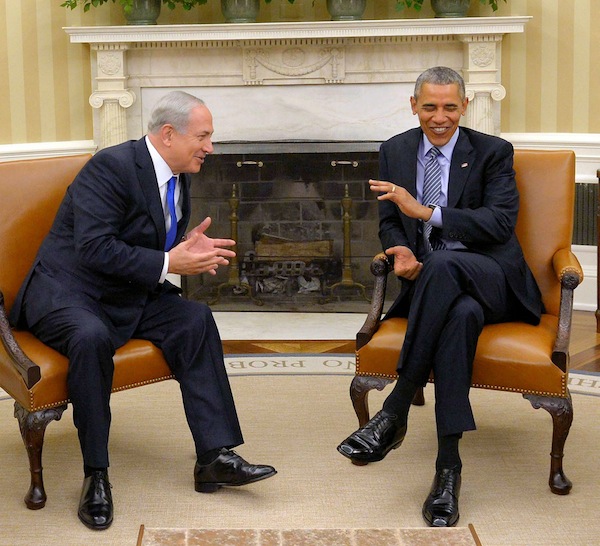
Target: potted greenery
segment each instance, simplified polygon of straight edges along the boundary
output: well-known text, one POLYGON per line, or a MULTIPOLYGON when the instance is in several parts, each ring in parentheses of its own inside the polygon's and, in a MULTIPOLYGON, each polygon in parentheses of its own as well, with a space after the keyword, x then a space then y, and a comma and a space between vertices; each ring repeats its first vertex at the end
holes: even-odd
POLYGON ((193 6, 206 4, 208 0, 66 0, 61 6, 73 9, 79 6, 83 7, 84 12, 88 11, 93 7, 97 7, 110 1, 121 4, 126 18, 129 24, 136 24, 140 25, 149 24, 155 24, 160 13, 161 5, 164 4, 170 9, 174 9, 178 3, 186 10, 190 10, 193 6))
MULTIPOLYGON (((61 6, 73 9, 81 5, 85 13, 93 7, 97 7, 110 1, 121 4, 126 18, 129 24, 156 24, 162 4, 166 5, 169 9, 174 9, 179 4, 183 9, 188 10, 195 6, 207 4, 208 0, 65 0, 61 6)), ((221 0, 221 6, 224 17, 229 22, 254 22, 259 12, 259 0, 221 0)), ((287 0, 292 5, 296 0, 287 0)), ((264 0, 267 4, 273 0, 264 0)))
MULTIPOLYGON (((255 22, 258 16, 260 8, 260 0, 221 0, 221 9, 226 21, 232 23, 247 23, 255 22)), ((295 0, 286 0, 290 4, 294 4, 295 0)), ((267 5, 273 0, 264 0, 267 5)))
MULTIPOLYGON (((466 16, 471 0, 431 0, 431 4, 437 18, 438 17, 462 17, 466 16)), ((424 0, 397 0, 396 5, 396 9, 400 11, 407 7, 411 7, 418 11, 421 10, 424 0)), ((498 0, 479 0, 481 4, 488 5, 495 11, 498 9, 498 0)))

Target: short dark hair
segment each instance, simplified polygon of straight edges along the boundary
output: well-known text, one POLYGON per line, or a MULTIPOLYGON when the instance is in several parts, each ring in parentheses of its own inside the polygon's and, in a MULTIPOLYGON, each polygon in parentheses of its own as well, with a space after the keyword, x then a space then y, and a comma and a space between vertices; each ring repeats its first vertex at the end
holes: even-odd
POLYGON ((454 70, 447 67, 439 66, 430 68, 423 72, 417 79, 415 85, 413 97, 417 100, 422 88, 423 84, 427 83, 434 85, 444 85, 457 84, 461 101, 464 101, 466 96, 465 83, 461 75, 454 70))

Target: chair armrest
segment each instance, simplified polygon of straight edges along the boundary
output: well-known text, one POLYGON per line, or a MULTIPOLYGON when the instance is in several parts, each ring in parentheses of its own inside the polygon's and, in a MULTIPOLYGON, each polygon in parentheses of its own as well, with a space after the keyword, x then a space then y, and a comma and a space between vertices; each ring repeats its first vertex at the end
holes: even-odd
POLYGON ((381 253, 373 258, 370 268, 371 272, 375 277, 370 309, 363 325, 356 336, 356 349, 359 349, 369 342, 373 335, 377 331, 383 308, 388 274, 391 270, 391 266, 385 254, 381 253))
POLYGON ((32 388, 41 378, 41 372, 40 367, 29 359, 21 349, 14 337, 8 320, 4 303, 4 296, 0 290, 0 338, 8 355, 26 383, 28 389, 32 388))
POLYGON ((569 248, 564 248, 557 251, 553 257, 553 267, 558 280, 560 281, 561 287, 560 304, 558 322, 558 329, 552 356, 552 360, 563 372, 567 372, 569 361, 569 347, 572 321, 573 299, 573 290, 583 281, 583 271, 579 262, 576 257, 569 248))

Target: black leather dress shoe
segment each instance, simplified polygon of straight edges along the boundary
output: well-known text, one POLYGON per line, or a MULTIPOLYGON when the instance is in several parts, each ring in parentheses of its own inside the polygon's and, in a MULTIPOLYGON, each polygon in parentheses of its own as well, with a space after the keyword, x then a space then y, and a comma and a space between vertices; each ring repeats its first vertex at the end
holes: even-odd
POLYGON ((78 511, 78 516, 84 525, 93 530, 103 530, 108 528, 112 524, 113 518, 113 504, 111 492, 111 486, 108 480, 108 475, 106 471, 96 471, 84 479, 78 511))
POLYGON ((382 410, 381 410, 369 421, 340 444, 337 448, 341 454, 353 460, 361 462, 374 462, 382 460, 391 449, 395 449, 400 446, 406 434, 407 429, 406 424, 399 427, 397 417, 382 410))
POLYGON ((461 478, 460 471, 454 468, 437 471, 432 486, 431 491, 424 504, 422 512, 424 518, 428 525, 434 527, 450 527, 455 525, 459 518, 458 500, 461 486, 461 478))
POLYGON ((220 452, 216 459, 209 464, 203 465, 196 464, 194 471, 195 490, 198 492, 209 493, 213 492, 223 486, 241 486, 268 478, 276 474, 276 470, 272 466, 264 465, 251 465, 236 453, 234 451, 223 448, 220 452))

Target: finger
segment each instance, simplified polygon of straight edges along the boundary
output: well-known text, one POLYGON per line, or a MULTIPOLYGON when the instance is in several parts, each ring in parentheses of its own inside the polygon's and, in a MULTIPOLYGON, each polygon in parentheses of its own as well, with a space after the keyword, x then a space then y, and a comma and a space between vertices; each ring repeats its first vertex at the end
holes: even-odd
POLYGON ((226 258, 224 257, 231 258, 236 257, 236 253, 230 250, 226 249, 216 249, 217 251, 216 256, 226 258))
POLYGON ((215 247, 231 247, 236 245, 236 241, 235 241, 231 239, 213 239, 213 243, 215 247))
POLYGON ((211 224, 212 221, 210 217, 206 217, 203 221, 190 232, 190 236, 192 234, 202 234, 208 229, 211 224))
POLYGON ((199 230, 200 226, 197 226, 197 227, 187 234, 185 238, 184 243, 187 243, 187 246, 191 246, 197 242, 199 238, 203 236, 203 232, 199 230))

